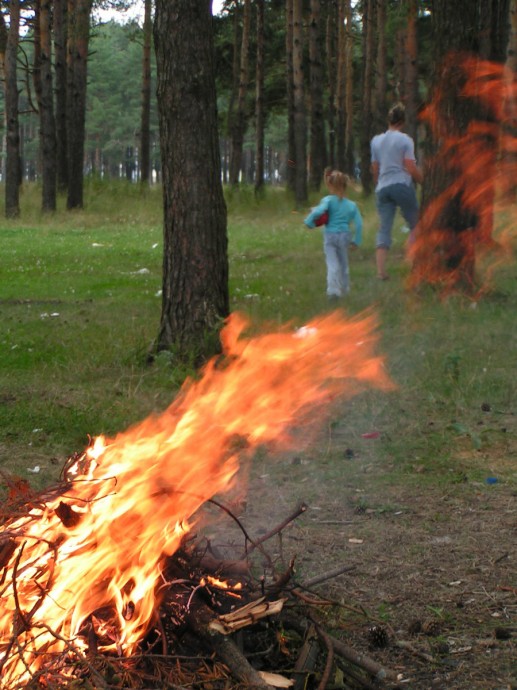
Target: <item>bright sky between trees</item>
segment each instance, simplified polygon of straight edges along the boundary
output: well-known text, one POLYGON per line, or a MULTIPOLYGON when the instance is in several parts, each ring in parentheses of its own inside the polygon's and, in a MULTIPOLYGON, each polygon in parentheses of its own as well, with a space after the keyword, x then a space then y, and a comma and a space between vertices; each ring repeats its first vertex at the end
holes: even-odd
MULTIPOLYGON (((97 14, 101 21, 106 21, 113 20, 124 23, 132 19, 142 20, 144 12, 143 7, 143 0, 139 0, 135 4, 134 8, 126 12, 122 12, 114 10, 106 10, 98 11, 97 14)), ((212 0, 212 10, 213 14, 217 14, 221 11, 223 0, 212 0)))

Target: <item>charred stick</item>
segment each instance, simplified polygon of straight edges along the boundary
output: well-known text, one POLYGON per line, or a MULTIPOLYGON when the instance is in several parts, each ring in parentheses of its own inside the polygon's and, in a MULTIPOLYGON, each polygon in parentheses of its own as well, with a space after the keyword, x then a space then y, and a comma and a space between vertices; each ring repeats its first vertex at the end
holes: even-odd
POLYGON ((335 605, 335 602, 318 598, 317 599, 309 596, 303 593, 300 589, 296 588, 292 590, 292 594, 298 598, 305 603, 316 606, 322 606, 335 605))
POLYGON ((336 653, 352 663, 366 671, 378 680, 383 680, 396 681, 400 680, 400 676, 394 671, 383 666, 363 653, 360 653, 334 637, 328 636, 336 653))
POLYGON ((301 589, 308 589, 329 580, 339 576, 340 575, 355 569, 355 566, 340 566, 332 570, 314 577, 300 584, 301 589))
POLYGON ((327 633, 322 630, 319 626, 316 627, 319 636, 323 641, 327 649, 327 657, 324 670, 319 684, 317 690, 325 690, 329 681, 334 661, 334 650, 332 641, 327 633))
POLYGON ((297 676, 292 690, 303 690, 307 684, 307 676, 314 671, 318 659, 319 647, 314 624, 308 631, 294 667, 293 675, 297 676))
POLYGON ((432 663, 436 663, 436 660, 433 656, 419 650, 415 647, 409 642, 400 640, 396 640, 395 644, 398 648, 409 651, 412 654, 428 662, 432 663))
POLYGON ((278 525, 257 540, 253 540, 249 539, 251 546, 246 548, 245 552, 241 555, 241 560, 245 558, 256 548, 261 544, 269 539, 278 533, 291 522, 307 510, 307 504, 301 503, 297 508, 278 525))
POLYGON ((259 548, 262 554, 268 562, 269 566, 273 569, 273 564, 270 557, 267 553, 261 546, 261 544, 264 540, 263 538, 256 541, 251 538, 241 521, 224 505, 214 499, 208 499, 209 502, 215 505, 225 512, 234 520, 241 530, 245 538, 245 543, 251 542, 253 549, 249 550, 246 550, 243 556, 241 556, 239 560, 244 560, 250 551, 256 548, 259 548))
POLYGON ((365 677, 361 675, 359 671, 352 667, 349 663, 345 663, 345 661, 339 659, 335 662, 341 669, 345 675, 352 679, 354 683, 359 685, 366 690, 378 690, 379 686, 377 683, 373 684, 365 677))

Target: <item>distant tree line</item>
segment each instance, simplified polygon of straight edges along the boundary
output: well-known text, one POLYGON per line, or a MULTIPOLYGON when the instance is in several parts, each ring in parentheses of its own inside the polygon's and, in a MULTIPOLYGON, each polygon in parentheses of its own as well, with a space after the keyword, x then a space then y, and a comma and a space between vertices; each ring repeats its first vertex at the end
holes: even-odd
MULTIPOLYGON (((214 18, 215 52, 222 181, 234 186, 244 182, 261 189, 264 184, 283 183, 290 189, 299 205, 306 202, 309 191, 319 189, 326 165, 360 176, 365 193, 372 191, 369 144, 371 137, 384 129, 386 111, 391 103, 400 99, 406 104, 408 133, 417 141, 421 157, 424 153, 423 128, 418 126, 418 114, 430 90, 440 34, 437 21, 454 26, 453 0, 325 0, 225 0, 222 13, 214 18)), ((161 169, 156 102, 155 56, 150 44, 154 0, 145 0, 145 22, 96 24, 94 20, 95 0, 0 0, 0 59, 3 79, 4 131, 2 154, 2 178, 6 184, 6 213, 13 216, 20 212, 16 190, 22 178, 42 180, 44 210, 55 208, 54 178, 57 190, 66 190, 68 208, 82 205, 82 177, 83 173, 146 182, 160 179, 161 169)), ((509 21, 512 0, 489 0, 477 11, 480 22, 489 23, 500 15, 499 33, 509 21)))

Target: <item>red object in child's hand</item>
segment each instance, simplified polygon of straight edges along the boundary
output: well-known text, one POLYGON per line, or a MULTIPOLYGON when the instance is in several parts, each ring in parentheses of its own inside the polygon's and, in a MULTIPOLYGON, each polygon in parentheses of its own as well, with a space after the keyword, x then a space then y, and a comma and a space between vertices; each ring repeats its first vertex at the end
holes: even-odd
POLYGON ((326 225, 329 219, 329 215, 327 211, 324 212, 324 213, 315 220, 315 225, 318 227, 324 225, 326 225))

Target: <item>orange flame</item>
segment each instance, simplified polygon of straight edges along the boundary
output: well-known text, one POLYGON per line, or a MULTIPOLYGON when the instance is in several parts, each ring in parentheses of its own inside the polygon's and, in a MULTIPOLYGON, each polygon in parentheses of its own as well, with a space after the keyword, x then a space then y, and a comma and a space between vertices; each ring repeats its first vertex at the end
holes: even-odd
POLYGON ((412 286, 421 282, 440 283, 446 291, 455 287, 461 273, 466 274, 475 264, 484 275, 484 286, 488 285, 495 267, 511 258, 515 221, 515 211, 517 159, 517 83, 514 72, 503 65, 483 60, 468 54, 451 53, 445 60, 442 72, 442 82, 420 118, 428 124, 432 138, 439 144, 438 153, 427 162, 428 175, 438 178, 441 190, 425 204, 416 234, 416 240, 408 250, 415 268, 409 280, 412 286), (453 103, 461 103, 461 115, 454 112, 453 103))
POLYGON ((36 673, 44 675, 50 664, 62 663, 63 653, 80 654, 88 649, 85 625, 91 625, 99 639, 98 650, 130 655, 147 630, 156 604, 156 592, 164 557, 175 553, 201 505, 217 493, 229 489, 240 464, 234 436, 244 437, 251 448, 274 439, 291 446, 288 429, 310 410, 313 424, 333 398, 350 396, 370 384, 386 389, 391 386, 381 358, 373 355, 375 322, 372 315, 347 322, 337 311, 294 332, 285 330, 252 338, 244 337, 245 319, 233 315, 221 333, 225 358, 209 361, 198 381, 188 381, 168 409, 159 416, 153 416, 111 440, 99 437, 69 469, 67 493, 29 508, 27 515, 5 524, 0 533, 0 565, 3 570, 0 587, 0 666, 5 688, 23 687, 26 680, 36 673), (113 611, 108 625, 99 611, 113 611))

